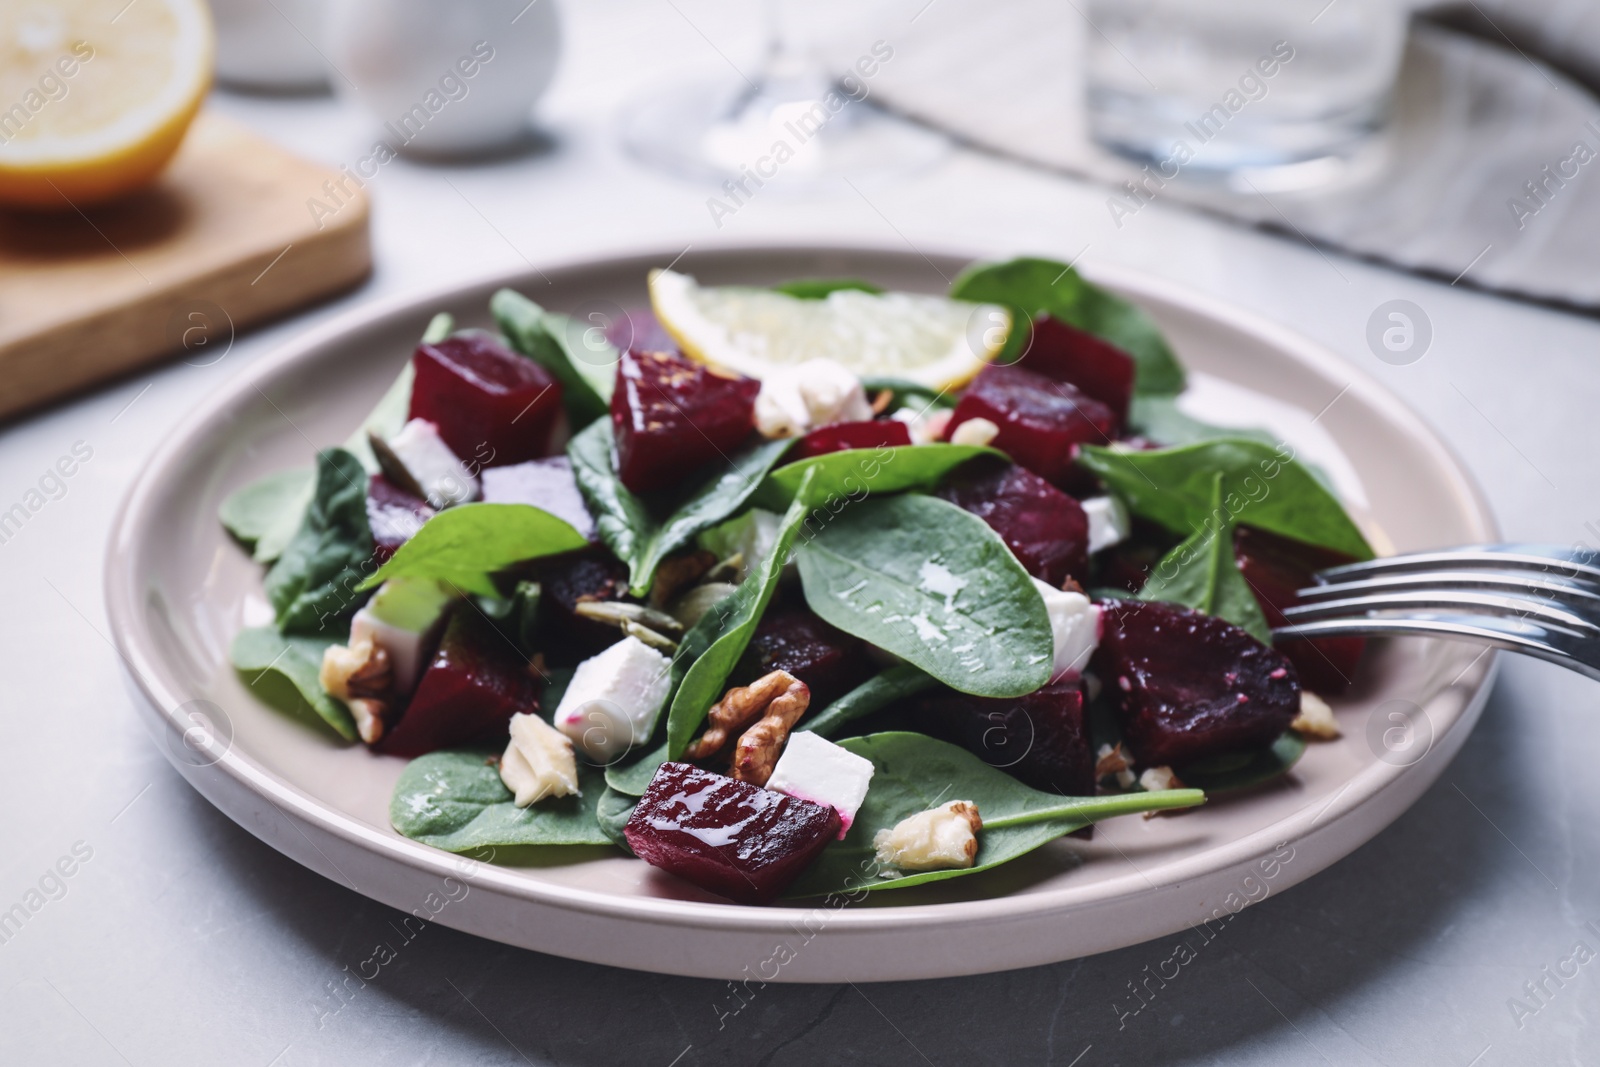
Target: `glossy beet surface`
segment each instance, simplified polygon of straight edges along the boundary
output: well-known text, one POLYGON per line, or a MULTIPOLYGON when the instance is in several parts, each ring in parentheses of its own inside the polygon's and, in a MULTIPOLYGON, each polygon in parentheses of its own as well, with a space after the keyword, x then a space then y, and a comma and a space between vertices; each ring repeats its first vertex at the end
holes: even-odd
POLYGON ((929 731, 967 749, 992 766, 1001 769, 1033 788, 1070 796, 1094 796, 1094 757, 1080 685, 1075 681, 1054 683, 1020 698, 981 698, 949 691, 922 701, 920 710, 929 731))
POLYGON ((745 783, 685 763, 663 763, 623 829, 629 845, 639 857, 702 888, 741 903, 758 904, 774 900, 840 832, 840 817, 835 809, 745 783))
POLYGON ((554 456, 487 470, 482 473, 482 498, 484 502, 528 504, 537 507, 567 522, 586 538, 594 540, 595 524, 577 486, 569 459, 565 456, 554 456))
POLYGON ((1089 396, 1103 403, 1115 416, 1118 429, 1126 422, 1134 386, 1135 364, 1127 353, 1096 336, 1044 314, 1034 321, 1029 346, 1021 360, 1022 366, 1057 381, 1070 383, 1089 396))
POLYGON ((399 721, 373 748, 382 753, 410 757, 482 740, 503 742, 511 715, 518 713, 536 713, 541 686, 522 657, 477 611, 463 609, 453 612, 437 649, 399 721))
POLYGON ((847 449, 868 449, 889 446, 907 446, 911 444, 909 429, 905 423, 890 419, 838 423, 817 429, 805 435, 786 456, 786 461, 796 461, 847 449))
POLYGON ((369 480, 367 502, 367 515, 374 542, 374 560, 381 565, 388 560, 399 546, 409 539, 436 512, 425 501, 395 486, 381 475, 373 475, 369 480))
POLYGON ((627 599, 628 569, 606 550, 598 548, 541 561, 532 574, 541 586, 539 612, 546 656, 554 666, 571 665, 600 652, 620 639, 621 635, 617 626, 576 615, 576 607, 582 601, 627 599))
MULTIPOLYGON (((1296 591, 1317 583, 1315 571, 1354 561, 1351 557, 1243 526, 1235 530, 1235 553, 1242 573, 1250 584, 1270 627, 1285 625, 1283 609, 1302 602, 1296 591)), ((1296 666, 1303 686, 1320 695, 1341 695, 1349 689, 1366 642, 1358 637, 1308 640, 1284 640, 1277 646, 1296 666)))
POLYGON ((940 486, 937 495, 982 518, 1002 538, 1028 573, 1059 589, 1068 576, 1081 583, 1088 578, 1088 523, 1080 503, 1022 466, 997 462, 968 463, 940 486))
POLYGON ((771 608, 762 619, 735 671, 738 684, 746 684, 774 670, 785 670, 806 684, 811 691, 810 714, 819 711, 867 679, 875 671, 864 642, 826 623, 802 605, 771 608))
POLYGON ((761 388, 758 380, 724 376, 682 356, 670 353, 630 350, 621 356, 611 410, 616 443, 617 470, 622 482, 633 492, 646 492, 675 485, 710 460, 726 460, 752 432, 754 401, 761 388))
POLYGON ((1117 707, 1123 738, 1141 766, 1169 765, 1175 767, 1215 755, 1264 747, 1282 734, 1299 710, 1300 683, 1290 660, 1224 620, 1167 603, 1111 600, 1102 603, 1102 635, 1091 666, 1117 707))
POLYGON ((561 409, 561 389, 549 373, 532 361, 515 353, 484 332, 468 332, 419 347, 413 357, 415 375, 409 416, 435 422, 444 441, 471 470, 522 462, 545 455, 549 450, 552 427, 561 409))
POLYGON ((1118 419, 1108 407, 1069 384, 1057 381, 1019 366, 992 364, 985 367, 964 393, 949 422, 946 438, 965 420, 982 417, 995 423, 1000 430, 991 445, 1052 483, 1061 484, 1071 473, 1075 446, 1082 443, 1106 444, 1112 439, 1118 419))

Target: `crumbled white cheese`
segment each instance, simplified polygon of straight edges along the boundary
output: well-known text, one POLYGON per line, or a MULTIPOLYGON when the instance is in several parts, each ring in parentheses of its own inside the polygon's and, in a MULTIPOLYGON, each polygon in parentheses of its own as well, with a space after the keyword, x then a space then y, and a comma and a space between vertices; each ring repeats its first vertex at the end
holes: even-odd
POLYGON ((950 443, 958 445, 987 446, 998 436, 1000 428, 997 424, 987 418, 975 417, 961 422, 951 433, 950 443))
POLYGON ((794 366, 773 371, 764 378, 755 405, 755 420, 758 431, 766 438, 798 437, 815 428, 839 422, 868 420, 874 416, 859 378, 846 367, 830 359, 812 359, 794 366))
POLYGON ((1081 674, 1097 646, 1100 633, 1099 609, 1083 593, 1059 590, 1036 578, 1034 582, 1044 601, 1052 632, 1054 651, 1053 681, 1081 674))
POLYGON ((609 762, 649 739, 649 734, 670 687, 670 660, 631 635, 579 665, 554 715, 555 726, 598 762, 609 762))
POLYGON ((387 653, 391 667, 394 691, 399 694, 410 694, 427 665, 424 661, 436 629, 455 595, 450 588, 433 579, 397 577, 382 584, 369 602, 354 615, 351 621, 350 647, 363 640, 370 640, 387 653))
POLYGON ((1164 791, 1185 788, 1170 766, 1158 766, 1146 769, 1140 776, 1139 781, 1141 788, 1148 792, 1164 791))
POLYGON ((1125 790, 1131 788, 1137 780, 1131 768, 1131 763, 1120 745, 1102 744, 1096 753, 1095 775, 1097 779, 1114 776, 1118 787, 1125 790))
POLYGON ((473 500, 479 495, 479 482, 442 439, 435 424, 422 419, 412 419, 393 437, 385 443, 411 476, 432 507, 440 508, 473 500))
POLYGON ((579 794, 577 771, 572 740, 548 725, 540 716, 520 713, 512 716, 510 723, 510 740, 500 762, 499 771, 502 781, 515 795, 514 804, 523 809, 545 798, 579 794))
POLYGON ((872 762, 833 743, 810 731, 803 731, 790 736, 766 786, 770 790, 835 808, 841 819, 840 839, 845 836, 866 796, 875 769, 872 762))
POLYGON ((1292 729, 1301 734, 1324 740, 1336 739, 1341 736, 1341 731, 1335 719, 1331 706, 1321 697, 1311 692, 1302 690, 1299 713, 1290 725, 1292 729))
POLYGON ((974 865, 978 848, 977 834, 982 825, 977 805, 971 802, 958 800, 904 818, 892 828, 878 831, 873 841, 878 865, 886 870, 879 872, 893 876, 891 872, 968 868, 974 865))
POLYGON ((1131 518, 1127 509, 1120 499, 1109 495, 1086 498, 1080 503, 1088 521, 1088 552, 1093 554, 1127 539, 1131 531, 1131 518))

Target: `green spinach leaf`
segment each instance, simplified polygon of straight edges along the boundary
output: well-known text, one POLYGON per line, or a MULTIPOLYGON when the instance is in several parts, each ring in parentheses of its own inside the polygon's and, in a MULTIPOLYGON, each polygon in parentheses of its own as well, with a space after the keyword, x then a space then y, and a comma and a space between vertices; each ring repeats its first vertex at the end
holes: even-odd
POLYGON ((326 633, 330 621, 347 619, 364 599, 357 586, 372 564, 374 548, 366 511, 367 473, 351 453, 337 448, 319 452, 314 496, 294 537, 265 577, 265 591, 274 608, 279 630, 286 634, 326 633))
POLYGON ((898 888, 973 874, 1011 861, 1063 835, 1111 816, 1193 806, 1204 802, 1204 794, 1195 789, 1077 798, 1036 791, 959 747, 917 733, 889 732, 844 739, 839 745, 872 761, 875 769, 868 795, 845 838, 828 846, 785 895, 791 897, 898 888), (983 823, 976 862, 972 868, 907 873, 891 878, 880 877, 873 840, 877 833, 914 814, 956 799, 976 803, 983 823))
POLYGON ((608 788, 621 794, 636 797, 642 796, 660 765, 667 760, 667 744, 664 740, 660 745, 644 754, 641 758, 628 763, 618 762, 607 766, 605 775, 608 788))
POLYGON ((820 300, 837 291, 859 291, 874 294, 880 294, 884 291, 879 287, 863 280, 855 279, 801 279, 775 286, 773 290, 799 299, 820 300))
POLYGON ((1364 559, 1374 557, 1369 545, 1334 495, 1297 461, 1288 445, 1271 446, 1243 438, 1223 438, 1172 448, 1149 451, 1124 452, 1093 445, 1082 445, 1078 461, 1125 501, 1133 512, 1184 536, 1212 517, 1213 479, 1220 472, 1225 506, 1233 521, 1364 559))
POLYGON ((798 728, 811 731, 825 738, 832 738, 850 722, 882 709, 898 701, 936 688, 939 684, 932 676, 912 665, 902 664, 887 669, 839 698, 814 716, 802 722, 798 728))
POLYGON ((230 646, 230 662, 251 687, 276 705, 291 704, 286 710, 296 711, 306 707, 347 741, 357 741, 357 732, 353 717, 346 706, 323 689, 319 677, 324 650, 332 644, 343 643, 343 636, 285 637, 271 627, 245 628, 236 634, 230 646))
POLYGON ((758 504, 782 507, 792 500, 802 480, 814 473, 813 500, 820 503, 832 499, 858 499, 870 493, 889 493, 930 488, 956 467, 980 455, 990 455, 1005 459, 1004 454, 987 447, 933 443, 918 445, 842 450, 793 462, 772 471, 756 500, 758 504))
POLYGON ((438 751, 413 759, 400 775, 391 798, 390 817, 394 828, 405 836, 453 853, 481 848, 529 845, 604 845, 612 843, 599 825, 596 810, 605 789, 602 775, 595 769, 579 763, 579 784, 583 795, 546 799, 526 808, 517 808, 491 760, 497 753, 473 749, 438 751))
POLYGON ((311 468, 292 468, 268 474, 237 490, 224 499, 219 509, 219 519, 232 535, 252 550, 256 562, 269 563, 280 555, 297 530, 315 489, 315 471, 311 468))
POLYGON ((1253 753, 1228 756, 1186 766, 1180 776, 1185 786, 1200 789, 1211 795, 1231 793, 1253 788, 1287 774, 1306 751, 1307 742, 1292 730, 1284 733, 1268 748, 1253 753))
POLYGON ((632 855, 632 850, 626 839, 623 830, 638 802, 639 797, 618 791, 608 786, 599 799, 596 815, 601 830, 611 842, 632 855))
POLYGON ((429 519, 380 569, 361 584, 366 589, 398 576, 436 579, 451 583, 463 592, 493 596, 499 593, 489 575, 518 562, 578 549, 588 545, 586 538, 566 522, 538 508, 526 504, 474 503, 448 508, 429 519))
MULTIPOLYGON (((1044 313, 1103 338, 1129 354, 1136 363, 1135 391, 1137 395, 1174 395, 1184 390, 1185 374, 1153 320, 1136 306, 1082 279, 1069 265, 1037 258, 1020 258, 1005 262, 975 266, 962 273, 951 287, 952 298, 1002 304, 1020 312, 1027 321, 1044 313)), ((1029 331, 1021 324, 1012 331, 1001 358, 1014 359, 1022 353, 1029 331)))
POLYGON ((998 536, 982 519, 946 501, 920 494, 866 499, 843 508, 796 555, 805 594, 811 609, 828 623, 893 653, 956 690, 981 696, 1012 697, 1032 692, 1047 683, 1053 663, 1053 640, 1043 601, 1032 580, 998 536))
POLYGON ((551 330, 551 317, 541 306, 510 289, 501 289, 492 296, 490 307, 497 324, 515 349, 549 371, 561 383, 563 399, 573 426, 583 427, 608 413, 610 397, 609 388, 603 394, 585 372, 586 364, 583 359, 575 359, 564 343, 565 329, 551 330))
POLYGON ((1138 598, 1144 600, 1174 602, 1223 619, 1245 630, 1264 644, 1271 645, 1271 630, 1252 589, 1238 567, 1233 548, 1233 523, 1224 504, 1222 488, 1223 476, 1218 471, 1214 476, 1211 514, 1212 518, 1164 557, 1153 569, 1138 598))
POLYGON ((736 590, 703 616, 679 647, 689 665, 672 698, 667 720, 667 751, 671 759, 679 758, 714 702, 722 696, 727 678, 745 649, 773 595, 786 562, 803 525, 810 516, 810 479, 802 484, 794 502, 788 507, 773 550, 744 580, 736 590), (714 632, 715 638, 697 655, 683 647, 698 645, 714 632))
POLYGON ((664 520, 658 521, 645 501, 626 488, 615 473, 612 460, 613 430, 609 420, 598 420, 571 440, 568 449, 577 483, 596 518, 596 528, 602 540, 630 568, 630 590, 636 597, 647 594, 662 559, 693 541, 695 535, 723 521, 745 505, 774 465, 794 442, 790 440, 759 441, 735 454, 730 464, 682 497, 664 520))

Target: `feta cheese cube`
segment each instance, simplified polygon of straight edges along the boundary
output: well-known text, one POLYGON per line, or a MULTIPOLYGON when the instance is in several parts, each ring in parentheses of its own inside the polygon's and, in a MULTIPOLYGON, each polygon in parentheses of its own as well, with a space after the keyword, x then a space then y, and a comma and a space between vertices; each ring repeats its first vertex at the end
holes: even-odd
POLYGON ((1323 740, 1332 740, 1341 736, 1341 731, 1335 719, 1331 706, 1319 696, 1308 691, 1302 691, 1299 713, 1289 726, 1300 734, 1323 740))
POLYGON ((845 836, 866 796, 875 768, 871 761, 825 739, 809 730, 791 735, 766 785, 767 789, 834 808, 839 814, 841 820, 840 839, 845 836))
POLYGON ((454 595, 449 588, 432 579, 399 577, 384 582, 366 605, 355 613, 351 621, 350 647, 354 647, 364 640, 369 640, 385 650, 390 662, 395 693, 408 694, 413 690, 426 666, 425 659, 454 595))
POLYGON ((523 809, 545 798, 579 794, 577 770, 572 741, 536 715, 517 713, 510 720, 510 740, 500 762, 499 771, 502 781, 514 794, 514 804, 523 809))
POLYGON ((1099 609, 1083 593, 1059 590, 1036 578, 1034 582, 1044 600, 1051 627, 1054 647, 1054 663, 1052 681, 1081 674, 1098 644, 1100 633, 1099 609))
POLYGON ((893 877, 900 871, 916 871, 969 868, 974 865, 978 849, 977 834, 982 825, 978 808, 973 802, 957 800, 903 819, 891 829, 879 830, 873 841, 881 875, 893 877))
POLYGON ((412 419, 393 437, 386 442, 390 451, 401 464, 432 507, 441 508, 473 500, 479 495, 479 482, 442 439, 434 423, 421 419, 412 419))
POLYGON ((831 359, 812 359, 789 368, 774 371, 765 378, 755 404, 755 426, 764 437, 773 438, 800 436, 812 429, 837 422, 869 420, 874 416, 859 378, 847 368, 831 359))
POLYGON ((648 740, 657 713, 666 699, 670 685, 670 660, 631 635, 591 658, 580 663, 554 715, 555 727, 581 747, 590 758, 602 763, 608 763, 648 740))
POLYGON ((1091 555, 1127 539, 1131 532, 1131 516, 1121 500, 1113 496, 1099 496, 1085 499, 1080 502, 1088 521, 1088 550, 1091 555))

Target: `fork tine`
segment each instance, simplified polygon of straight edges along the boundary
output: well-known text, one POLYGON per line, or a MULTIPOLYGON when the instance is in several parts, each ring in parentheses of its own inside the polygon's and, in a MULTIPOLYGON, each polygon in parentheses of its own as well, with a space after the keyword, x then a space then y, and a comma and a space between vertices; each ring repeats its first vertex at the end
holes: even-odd
POLYGON ((1379 574, 1439 570, 1483 569, 1552 575, 1589 583, 1600 590, 1600 552, 1548 544, 1514 543, 1502 545, 1476 545, 1444 550, 1412 553, 1330 568, 1320 573, 1322 577, 1332 580, 1350 580, 1379 574))
POLYGON ((1600 642, 1547 628, 1534 623, 1490 616, 1420 615, 1413 616, 1359 617, 1300 622, 1273 630, 1274 638, 1311 639, 1323 637, 1400 635, 1423 636, 1482 644, 1528 655, 1561 665, 1600 681, 1600 642))
POLYGON ((1564 629, 1576 634, 1600 638, 1600 626, 1550 600, 1485 592, 1426 589, 1317 601, 1285 608, 1284 616, 1294 622, 1364 615, 1372 612, 1445 608, 1512 618, 1564 629))
POLYGON ((1408 589, 1449 591, 1461 589, 1494 590, 1521 595, 1534 594, 1594 612, 1600 618, 1600 593, 1586 583, 1571 578, 1477 570, 1380 573, 1367 577, 1312 586, 1297 591, 1297 596, 1304 601, 1317 601, 1408 589))

